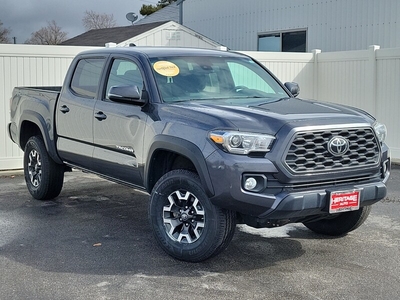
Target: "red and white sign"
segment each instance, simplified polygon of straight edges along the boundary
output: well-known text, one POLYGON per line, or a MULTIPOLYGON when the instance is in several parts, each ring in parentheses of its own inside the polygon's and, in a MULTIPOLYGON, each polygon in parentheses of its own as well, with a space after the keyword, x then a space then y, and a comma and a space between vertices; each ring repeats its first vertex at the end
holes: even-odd
POLYGON ((360 191, 358 190, 352 190, 354 191, 336 192, 332 192, 330 196, 330 202, 329 213, 336 213, 348 211, 358 210, 360 205, 360 191))

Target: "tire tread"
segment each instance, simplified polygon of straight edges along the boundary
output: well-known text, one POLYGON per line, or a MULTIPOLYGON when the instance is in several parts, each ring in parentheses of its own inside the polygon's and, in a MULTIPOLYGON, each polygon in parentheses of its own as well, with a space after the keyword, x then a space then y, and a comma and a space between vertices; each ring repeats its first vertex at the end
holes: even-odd
POLYGON ((362 225, 365 221, 369 215, 372 206, 365 206, 356 211, 342 213, 335 218, 331 219, 323 219, 318 221, 312 222, 303 223, 306 227, 316 233, 325 235, 334 236, 341 236, 346 234, 356 229, 362 225))
POLYGON ((150 197, 149 212, 149 216, 153 229, 154 236, 161 247, 166 253, 177 259, 190 262, 200 262, 215 256, 220 253, 228 246, 234 235, 236 224, 236 216, 234 212, 215 206, 210 202, 200 182, 200 178, 197 174, 187 170, 181 169, 168 172, 160 178, 154 187, 150 197), (213 212, 213 218, 216 218, 218 223, 216 224, 213 232, 203 232, 203 234, 209 234, 202 243, 196 246, 198 251, 189 251, 186 246, 177 247, 169 238, 166 234, 162 224, 157 218, 157 214, 156 209, 158 202, 163 200, 161 199, 167 195, 162 191, 175 184, 177 179, 180 183, 185 182, 188 186, 192 185, 202 196, 201 201, 203 206, 206 205, 209 210, 205 219, 212 217, 209 213, 213 212))
POLYGON ((61 191, 63 186, 64 174, 64 166, 56 163, 48 154, 43 140, 41 136, 32 136, 28 141, 25 147, 24 160, 24 171, 25 179, 28 189, 30 193, 35 199, 40 200, 48 200, 53 199, 59 195, 61 191), (30 183, 27 167, 27 161, 30 150, 34 148, 39 152, 42 162, 42 179, 39 188, 33 187, 30 183))

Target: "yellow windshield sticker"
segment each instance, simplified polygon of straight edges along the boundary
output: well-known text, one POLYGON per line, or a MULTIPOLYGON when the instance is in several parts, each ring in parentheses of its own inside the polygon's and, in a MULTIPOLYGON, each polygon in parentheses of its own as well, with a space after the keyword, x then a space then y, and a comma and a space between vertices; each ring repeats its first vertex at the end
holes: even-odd
POLYGON ((165 61, 159 61, 155 63, 154 63, 153 67, 155 71, 161 75, 169 77, 177 76, 178 75, 180 71, 178 66, 175 64, 171 62, 165 61))

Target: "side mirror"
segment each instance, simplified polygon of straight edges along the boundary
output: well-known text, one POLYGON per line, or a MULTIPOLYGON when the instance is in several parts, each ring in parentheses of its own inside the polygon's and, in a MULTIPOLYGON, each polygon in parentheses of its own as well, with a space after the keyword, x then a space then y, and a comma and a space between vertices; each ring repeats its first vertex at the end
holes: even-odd
POLYGON ((294 82, 287 82, 284 84, 285 86, 294 97, 297 97, 298 96, 300 92, 300 88, 298 84, 294 82))
POLYGON ((112 86, 109 91, 108 94, 108 98, 113 101, 117 102, 128 103, 136 104, 140 104, 140 105, 145 103, 145 99, 141 99, 141 96, 139 90, 137 86, 112 86))

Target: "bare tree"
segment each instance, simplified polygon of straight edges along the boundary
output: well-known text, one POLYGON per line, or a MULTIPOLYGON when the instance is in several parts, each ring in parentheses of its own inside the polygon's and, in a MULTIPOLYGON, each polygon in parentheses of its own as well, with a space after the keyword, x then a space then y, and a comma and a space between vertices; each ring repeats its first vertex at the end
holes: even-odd
POLYGON ((48 22, 48 26, 47 27, 43 27, 39 30, 31 34, 31 38, 24 43, 28 44, 51 45, 56 45, 61 43, 67 39, 67 32, 62 31, 61 29, 53 19, 52 21, 48 22))
POLYGON ((3 24, 0 20, 0 43, 10 43, 10 42, 9 33, 10 35, 11 30, 8 28, 3 27, 3 24))
POLYGON ((88 31, 94 29, 111 28, 116 26, 116 22, 114 19, 113 14, 99 14, 93 11, 88 11, 86 10, 83 18, 82 21, 84 28, 88 31))

